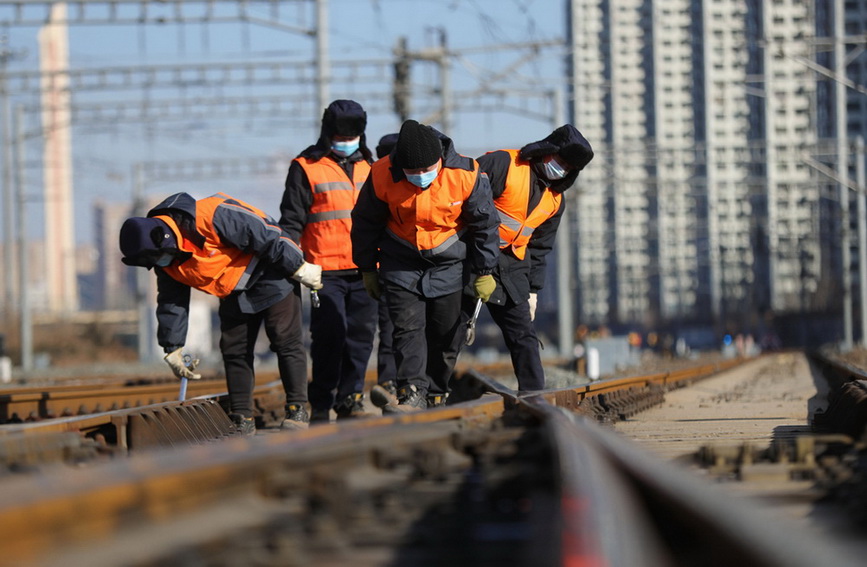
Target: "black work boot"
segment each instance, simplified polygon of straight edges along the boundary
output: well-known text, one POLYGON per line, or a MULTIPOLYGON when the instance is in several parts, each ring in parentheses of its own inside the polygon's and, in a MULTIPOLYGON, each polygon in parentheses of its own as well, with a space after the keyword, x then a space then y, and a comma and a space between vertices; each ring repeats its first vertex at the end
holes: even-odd
POLYGON ((397 395, 397 385, 395 380, 388 380, 378 385, 385 389, 391 394, 395 396, 397 395))
POLYGON ((366 412, 363 403, 363 394, 359 393, 355 393, 348 396, 334 407, 338 419, 373 417, 373 414, 366 412))
POLYGON ((383 413, 409 413, 421 411, 427 408, 426 392, 417 388, 414 384, 399 388, 397 397, 399 402, 397 406, 383 406, 383 413))
POLYGON ((433 408, 445 406, 448 397, 448 393, 444 394, 428 394, 426 399, 428 408, 433 408))
POLYGON ((288 430, 298 430, 307 429, 309 426, 310 417, 304 405, 302 404, 293 403, 293 404, 286 404, 286 417, 281 425, 281 429, 288 430))
POLYGON ((374 386, 373 387, 370 392, 370 398, 372 403, 379 408, 383 408, 386 406, 397 406, 399 402, 397 395, 397 389, 394 381, 388 381, 374 386))
POLYGON ((310 422, 311 424, 318 423, 330 423, 330 409, 319 409, 311 408, 310 422))
POLYGON ((250 417, 246 417, 237 413, 229 413, 228 416, 234 425, 236 433, 245 436, 255 436, 256 430, 254 418, 250 417))

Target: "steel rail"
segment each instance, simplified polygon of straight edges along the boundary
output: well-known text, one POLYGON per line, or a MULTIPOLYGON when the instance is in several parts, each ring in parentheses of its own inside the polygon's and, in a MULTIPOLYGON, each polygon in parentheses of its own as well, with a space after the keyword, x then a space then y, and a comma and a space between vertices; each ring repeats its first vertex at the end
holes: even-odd
MULTIPOLYGON (((331 543, 348 529, 352 513, 343 508, 408 490, 420 478, 438 479, 467 469, 471 461, 459 449, 475 442, 474 454, 497 445, 495 432, 505 429, 537 430, 535 445, 549 445, 557 497, 553 508, 544 508, 530 517, 556 529, 527 530, 525 554, 511 556, 511 564, 554 565, 599 565, 641 567, 665 565, 856 565, 803 535, 753 518, 747 504, 735 504, 667 463, 653 461, 615 435, 549 401, 545 394, 518 396, 491 379, 476 374, 463 378, 480 382, 481 398, 423 412, 318 426, 304 431, 246 438, 130 456, 92 469, 47 471, 35 482, 29 477, 11 478, 0 496, 0 536, 4 550, 0 564, 72 564, 105 565, 130 564, 127 547, 132 539, 160 533, 161 539, 149 539, 140 564, 166 563, 181 556, 194 565, 217 540, 227 546, 239 529, 239 509, 256 510, 258 519, 244 520, 242 534, 274 524, 277 531, 300 530, 302 534, 294 543, 302 546, 317 533, 296 522, 312 522, 327 510, 337 516, 331 543), (235 510, 230 522, 219 522, 219 506, 235 510), (219 531, 206 536, 195 519, 219 531)), ((468 525, 475 546, 489 547, 492 535, 501 547, 515 542, 504 534, 517 534, 515 524, 501 524, 502 536, 489 532, 492 519, 484 515, 479 525, 463 515, 454 519, 468 525)), ((405 513, 432 521, 429 501, 411 501, 419 508, 405 513)), ((342 551, 357 564, 365 566, 362 548, 342 551)), ((455 550, 462 557, 484 557, 476 547, 455 550)), ((382 518, 366 519, 367 509, 360 513, 361 522, 382 522, 382 518)), ((385 539, 399 547, 402 537, 385 539)))
POLYGON ((0 564, 31 564, 46 552, 57 548, 60 543, 96 541, 107 538, 133 524, 166 521, 196 508, 210 506, 242 493, 264 494, 274 491, 289 470, 297 471, 335 463, 343 452, 353 451, 360 456, 352 459, 377 459, 401 446, 425 443, 435 438, 450 438, 473 421, 489 422, 502 414, 503 402, 499 396, 488 396, 477 401, 464 403, 461 408, 447 407, 411 414, 319 426, 305 430, 254 438, 237 437, 218 444, 214 443, 144 454, 114 461, 89 470, 48 471, 36 483, 26 477, 8 479, 0 496, 0 538, 3 548, 0 564))
MULTIPOLYGON (((150 413, 148 406, 155 404, 170 404, 177 399, 178 387, 176 382, 153 385, 131 385, 123 387, 61 386, 45 388, 10 390, 0 395, 0 423, 8 422, 0 427, 0 436, 23 433, 32 434, 43 432, 77 431, 86 435, 111 425, 115 412, 135 408, 144 413, 150 413), (8 424, 13 415, 24 416, 28 424, 8 424)), ((650 386, 677 387, 686 382, 721 371, 741 363, 742 359, 730 359, 711 364, 701 364, 694 367, 667 372, 597 381, 585 385, 548 390, 543 394, 550 399, 556 399, 559 405, 576 409, 584 400, 598 398, 603 407, 595 409, 595 413, 618 414, 618 410, 612 408, 619 405, 618 397, 626 396, 630 391, 645 391, 650 386)), ((262 374, 257 377, 257 384, 254 394, 256 410, 260 417, 260 423, 281 421, 284 399, 280 381, 263 382, 270 377, 262 374)), ((226 398, 223 380, 190 381, 188 388, 188 397, 226 398)), ((511 390, 498 384, 490 387, 493 391, 511 394, 511 390)), ((663 401, 656 395, 647 403, 634 405, 636 408, 663 401)), ((121 445, 126 449, 135 449, 134 445, 121 445)), ((122 439, 121 435, 109 435, 110 438, 122 439)), ((472 368, 466 374, 477 373, 472 368)), ((459 390, 460 380, 455 383, 459 390)))
MULTIPOLYGON (((759 507, 745 501, 734 503, 728 495, 709 490, 707 485, 685 471, 650 456, 616 434, 598 426, 590 420, 557 405, 557 399, 545 394, 522 396, 511 394, 486 377, 477 374, 476 378, 507 398, 505 404, 535 415, 547 428, 560 459, 564 534, 563 564, 622 565, 670 565, 699 564, 712 566, 747 565, 806 567, 825 564, 856 566, 862 561, 829 550, 815 538, 790 526, 770 524, 758 516, 759 507)), ((690 379, 685 372, 677 380, 690 379)))
MULTIPOLYGON (((179 387, 177 379, 139 379, 113 377, 101 382, 94 380, 77 384, 56 384, 7 388, 0 390, 0 424, 12 424, 99 413, 178 400, 179 387)), ((225 379, 205 376, 202 380, 189 381, 187 392, 189 397, 225 394, 225 379)), ((257 384, 264 385, 274 381, 270 374, 257 375, 257 384)), ((6 430, 0 427, 0 436, 6 430)))
POLYGON ((832 353, 825 351, 810 352, 811 363, 817 367, 829 385, 828 399, 829 403, 824 413, 815 413, 812 425, 815 429, 825 432, 841 433, 848 436, 856 443, 867 441, 867 369, 860 368, 836 357, 832 353))

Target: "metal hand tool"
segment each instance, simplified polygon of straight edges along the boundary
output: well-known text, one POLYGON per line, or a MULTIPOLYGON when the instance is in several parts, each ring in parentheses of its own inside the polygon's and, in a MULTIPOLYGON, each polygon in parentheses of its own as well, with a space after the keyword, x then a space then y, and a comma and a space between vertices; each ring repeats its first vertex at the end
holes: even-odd
POLYGON ((475 309, 473 314, 467 324, 467 328, 466 345, 472 345, 474 341, 475 335, 475 330, 476 322, 480 312, 483 301, 479 298, 476 303, 475 309))
POLYGON ((310 291, 310 295, 311 303, 313 308, 317 308, 320 307, 320 299, 317 290, 311 289, 310 291))
MULTIPOLYGON (((188 379, 182 377, 180 380, 180 384, 179 401, 185 401, 188 383, 188 379)), ((193 357, 189 354, 184 354, 183 357, 184 365, 194 371, 193 361, 193 357)))

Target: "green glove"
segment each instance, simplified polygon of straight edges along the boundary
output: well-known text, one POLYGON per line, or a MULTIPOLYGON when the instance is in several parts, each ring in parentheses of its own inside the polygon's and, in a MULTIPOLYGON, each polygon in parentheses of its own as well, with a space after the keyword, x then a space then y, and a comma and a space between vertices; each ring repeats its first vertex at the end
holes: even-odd
POLYGON ((496 288, 497 285, 493 275, 484 275, 476 278, 474 285, 475 296, 484 302, 488 301, 496 288))
POLYGON ((377 271, 366 271, 362 272, 363 284, 366 291, 370 297, 376 300, 380 299, 382 293, 381 284, 380 284, 377 271))

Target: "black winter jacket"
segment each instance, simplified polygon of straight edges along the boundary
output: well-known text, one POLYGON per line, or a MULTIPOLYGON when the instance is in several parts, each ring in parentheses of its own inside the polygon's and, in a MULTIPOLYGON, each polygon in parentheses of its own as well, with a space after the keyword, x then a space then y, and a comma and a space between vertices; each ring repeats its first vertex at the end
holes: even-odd
MULTIPOLYGON (((565 195, 556 214, 535 229, 527 247, 527 253, 522 261, 507 250, 500 251, 497 267, 494 274, 498 284, 489 302, 499 305, 505 305, 507 297, 516 305, 528 300, 530 293, 536 293, 544 287, 547 257, 556 242, 556 235, 566 204, 565 195)), ((490 180, 493 198, 496 199, 504 193, 507 174, 512 160, 510 154, 504 151, 495 151, 479 157, 477 161, 490 180)), ((530 176, 530 198, 528 204, 528 211, 532 210, 539 202, 543 192, 548 186, 548 181, 536 174, 535 168, 531 167, 530 176)), ((466 289, 467 293, 472 294, 472 290, 466 289)))
MULTIPOLYGON (((219 205, 214 213, 213 224, 223 243, 243 250, 256 256, 257 262, 251 262, 250 275, 245 289, 234 292, 221 301, 236 301, 241 312, 253 314, 268 308, 284 298, 300 284, 288 279, 299 269, 303 262, 303 255, 300 249, 289 240, 273 219, 264 219, 255 214, 245 213, 243 208, 219 205)), ((159 345, 169 352, 185 344, 187 331, 191 287, 175 280, 157 266, 154 270, 157 277, 157 312, 158 325, 157 336, 159 345)), ((148 212, 146 216, 168 215, 176 222, 184 237, 200 246, 204 243, 204 237, 196 231, 196 199, 185 193, 179 193, 169 197, 148 212)), ((235 200, 230 199, 226 202, 230 204, 235 200)))
MULTIPOLYGON (((429 298, 439 297, 460 290, 463 284, 469 281, 472 274, 492 273, 497 263, 499 218, 493 204, 488 178, 480 172, 470 196, 463 204, 460 217, 464 223, 464 232, 460 240, 451 246, 446 253, 439 254, 432 259, 423 257, 420 252, 386 232, 386 224, 390 214, 388 204, 378 198, 374 189, 371 175, 363 186, 352 214, 352 230, 353 260, 361 271, 374 271, 379 266, 380 277, 384 280, 429 298)), ((442 167, 475 171, 475 161, 456 152, 450 139, 437 131, 443 146, 442 167)), ((396 183, 406 179, 401 167, 393 166, 391 170, 392 181, 396 183)))

